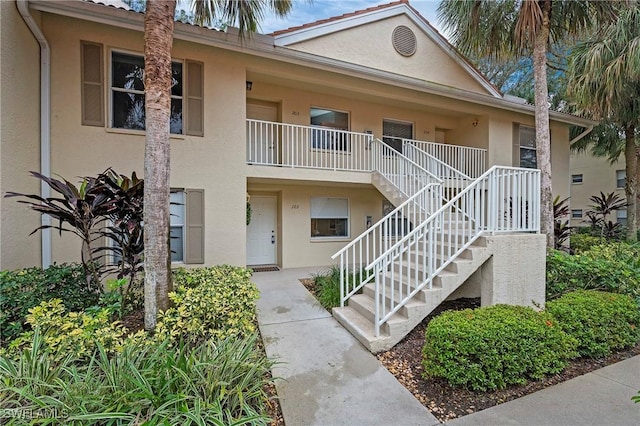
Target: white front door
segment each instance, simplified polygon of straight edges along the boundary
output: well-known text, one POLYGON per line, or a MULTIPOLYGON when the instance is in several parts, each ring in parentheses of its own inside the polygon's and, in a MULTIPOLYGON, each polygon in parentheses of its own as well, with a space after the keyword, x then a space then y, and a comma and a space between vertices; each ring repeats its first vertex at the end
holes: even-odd
POLYGON ((252 212, 251 220, 247 230, 247 265, 255 265, 276 264, 276 259, 277 236, 276 233, 276 196, 251 196, 250 201, 252 212))
POLYGON ((264 121, 269 123, 255 123, 247 125, 247 144, 248 160, 250 163, 263 164, 273 164, 279 150, 279 132, 276 124, 268 124, 277 122, 278 114, 278 105, 265 102, 259 104, 247 102, 247 118, 251 119, 264 121))

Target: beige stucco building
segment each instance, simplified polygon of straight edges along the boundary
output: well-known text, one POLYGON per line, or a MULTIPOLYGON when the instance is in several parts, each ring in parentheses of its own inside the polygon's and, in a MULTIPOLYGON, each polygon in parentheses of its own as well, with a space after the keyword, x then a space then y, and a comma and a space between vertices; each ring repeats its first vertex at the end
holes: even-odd
MULTIPOLYGON (((601 192, 606 195, 613 192, 625 200, 625 192, 624 188, 626 175, 624 157, 622 157, 612 164, 608 159, 601 157, 596 157, 586 152, 572 153, 570 157, 571 182, 570 201, 571 216, 570 225, 575 227, 588 226, 586 213, 591 210, 592 202, 589 197, 598 196, 601 192)), ((626 209, 621 209, 612 214, 609 220, 626 225, 626 209)))
MULTIPOLYGON (((176 265, 277 265, 282 268, 318 266, 347 261, 333 254, 367 243, 349 263, 362 269, 375 255, 410 256, 424 260, 424 267, 415 273, 430 290, 444 268, 455 269, 453 262, 488 234, 525 232, 523 239, 495 238, 484 242, 473 267, 458 265, 456 285, 441 282, 441 300, 469 279, 494 301, 527 303, 544 297, 544 239, 538 235, 539 175, 537 171, 533 106, 519 99, 502 95, 423 18, 405 0, 241 41, 233 27, 226 32, 176 22, 173 51, 171 168, 172 206, 173 259, 176 265), (498 280, 505 290, 507 281, 536 282, 533 293, 523 288, 517 297, 486 286, 498 280), (532 254, 519 267, 505 252, 532 254), (420 238, 426 249, 393 248, 420 238), (246 226, 246 199, 254 210, 250 225, 246 226), (449 250, 448 255, 425 256, 427 250, 449 250), (435 259, 426 273, 427 258, 435 259), (492 259, 492 253, 503 253, 501 259, 492 259), (441 241, 424 240, 440 235, 441 241)), ((1 53, 0 192, 40 193, 39 183, 28 175, 30 169, 71 178, 94 175, 110 167, 123 174, 142 173, 144 149, 143 66, 143 15, 126 9, 118 2, 21 0, 0 2, 1 53)), ((11 198, 1 201, 0 269, 78 260, 80 244, 71 237, 47 231, 30 235, 42 219, 11 198)), ((551 111, 553 191, 562 197, 569 196, 569 126, 587 127, 594 123, 573 116, 551 111)), ((396 258, 395 265, 402 275, 412 268, 396 258)))

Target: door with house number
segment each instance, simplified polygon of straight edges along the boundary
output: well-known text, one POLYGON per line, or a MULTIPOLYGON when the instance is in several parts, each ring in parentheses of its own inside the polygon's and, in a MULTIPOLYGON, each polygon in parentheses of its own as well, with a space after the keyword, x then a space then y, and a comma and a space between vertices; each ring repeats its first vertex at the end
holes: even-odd
POLYGON ((278 104, 270 102, 247 100, 247 118, 261 121, 257 122, 247 123, 247 144, 248 162, 255 164, 278 164, 279 153, 280 149, 280 134, 279 127, 275 124, 278 120, 278 104))
POLYGON ((263 265, 276 263, 277 234, 276 229, 276 196, 251 196, 250 201, 252 212, 250 223, 247 229, 247 265, 263 265))

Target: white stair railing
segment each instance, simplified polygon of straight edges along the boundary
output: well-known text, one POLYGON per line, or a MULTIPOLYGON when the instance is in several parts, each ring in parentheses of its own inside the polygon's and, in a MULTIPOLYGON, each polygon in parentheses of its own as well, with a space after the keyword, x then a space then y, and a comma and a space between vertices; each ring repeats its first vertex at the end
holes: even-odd
POLYGON ((246 119, 247 133, 246 141, 247 163, 259 165, 273 165, 300 168, 313 168, 333 170, 356 171, 371 171, 370 146, 373 138, 371 134, 351 132, 324 127, 296 125, 250 119, 246 119))
POLYGON ((432 173, 443 181, 443 197, 448 200, 452 198, 461 190, 471 183, 474 179, 454 168, 430 154, 417 147, 415 144, 405 140, 403 144, 403 154, 420 166, 432 173))
POLYGON ((371 152, 372 171, 377 172, 388 181, 394 185, 405 197, 410 197, 425 187, 426 185, 434 183, 440 184, 443 181, 435 175, 393 148, 378 139, 372 141, 371 152))
POLYGON ((476 178, 483 174, 486 170, 486 149, 447 144, 407 139, 403 139, 403 145, 410 144, 415 146, 430 155, 436 158, 462 173, 472 178, 476 178))
POLYGON ((380 140, 374 140, 371 146, 371 150, 373 170, 377 172, 388 181, 408 199, 332 256, 332 260, 338 258, 341 272, 341 307, 353 295, 372 279, 372 274, 365 271, 364 267, 391 247, 397 240, 411 231, 442 205, 441 180, 380 140))
POLYGON ((459 193, 367 266, 364 271, 375 279, 375 335, 379 336, 381 326, 386 322, 415 295, 424 288, 432 288, 434 278, 452 262, 484 232, 539 232, 540 222, 540 170, 494 166, 459 193))
POLYGON ((340 278, 341 284, 341 308, 352 295, 359 292, 364 285, 371 281, 374 276, 372 271, 364 269, 372 260, 387 252, 398 240, 408 234, 442 205, 441 185, 437 183, 430 183, 374 224, 359 236, 332 256, 334 260, 338 258, 341 274, 340 278))

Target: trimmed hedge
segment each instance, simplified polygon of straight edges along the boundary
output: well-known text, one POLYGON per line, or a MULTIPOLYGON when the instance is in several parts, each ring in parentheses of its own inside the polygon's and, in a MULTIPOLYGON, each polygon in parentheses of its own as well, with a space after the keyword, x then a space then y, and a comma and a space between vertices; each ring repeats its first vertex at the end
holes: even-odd
POLYGON ((609 242, 606 238, 583 233, 573 233, 570 238, 570 247, 574 253, 579 254, 589 250, 593 247, 597 245, 605 245, 609 242))
POLYGON ((556 373, 564 369, 569 359, 575 356, 576 340, 565 333, 550 314, 536 311, 527 307, 503 305, 446 312, 431 321, 426 330, 423 351, 423 364, 426 378, 439 377, 446 379, 451 385, 462 386, 475 390, 492 390, 504 388, 512 384, 523 384, 532 379, 542 379, 545 375, 556 373))
POLYGON ((259 291, 251 281, 251 271, 244 268, 222 265, 208 268, 180 269, 174 271, 174 291, 168 295, 174 306, 160 314, 156 328, 156 336, 160 339, 170 336, 174 340, 185 339, 191 343, 195 343, 213 338, 222 339, 232 336, 242 337, 256 331, 256 301, 259 296, 259 291))
POLYGON ((579 290, 565 295, 556 300, 548 302, 546 310, 555 317, 563 330, 578 341, 577 349, 580 355, 596 358, 608 355, 614 350, 621 349, 632 346, 640 341, 640 311, 635 301, 629 296, 598 291, 588 290, 579 290))
POLYGON ((61 264, 51 266, 45 269, 35 267, 11 271, 0 271, 0 322, 1 340, 7 342, 14 339, 25 330, 25 319, 29 310, 44 301, 57 298, 61 300, 67 310, 74 311, 79 311, 98 303, 100 294, 89 289, 81 264, 61 264))

